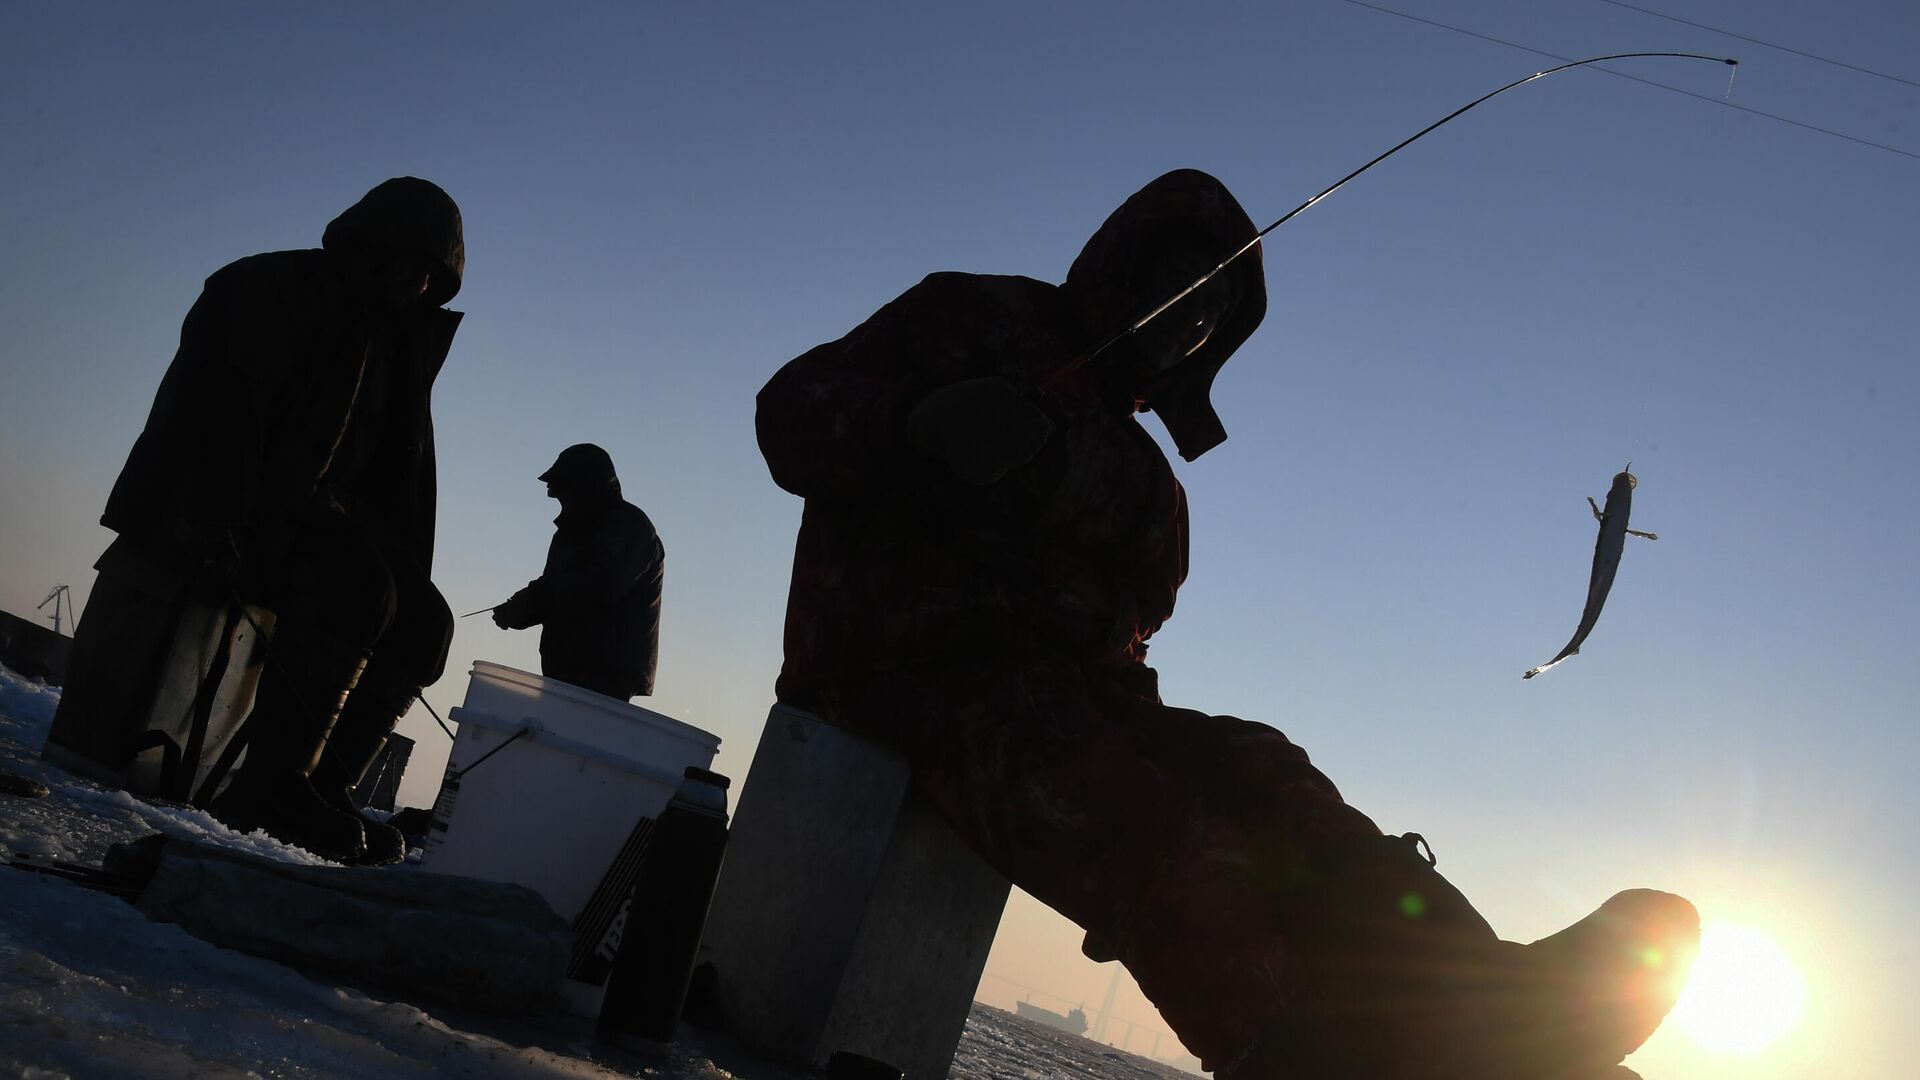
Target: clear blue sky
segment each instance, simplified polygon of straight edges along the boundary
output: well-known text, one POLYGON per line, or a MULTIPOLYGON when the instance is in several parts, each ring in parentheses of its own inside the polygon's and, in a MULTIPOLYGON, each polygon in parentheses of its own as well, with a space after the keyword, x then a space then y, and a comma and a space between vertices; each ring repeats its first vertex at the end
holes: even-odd
MULTIPOLYGON (((1231 442, 1179 472, 1191 495, 1194 571, 1153 653, 1170 702, 1269 721, 1297 739, 1383 828, 1424 832, 1449 873, 1506 936, 1527 940, 1567 924, 1618 888, 1650 884, 1691 895, 1708 916, 1761 926, 1801 965, 1811 992, 1801 1029, 1756 1062, 1714 1057, 1670 1028, 1635 1060, 1651 1077, 1891 1077, 1919 1057, 1920 934, 1914 927, 1918 665, 1906 632, 1920 597, 1914 569, 1920 161, 1586 69, 1508 93, 1401 154, 1274 234, 1266 251, 1272 311, 1216 385, 1231 442), (1533 682, 1518 675, 1556 652, 1578 620, 1594 527, 1585 505, 1630 458, 1640 479, 1634 521, 1663 539, 1631 545, 1606 614, 1582 655, 1533 682)), ((462 332, 435 394, 442 496, 436 578, 458 612, 499 600, 539 570, 554 511, 534 477, 566 443, 601 442, 670 552, 658 708, 723 735, 722 770, 743 775, 771 694, 798 502, 770 484, 752 438, 753 393, 783 361, 846 330, 933 269, 1060 277, 1086 236, 1123 197, 1168 167, 1197 166, 1221 176, 1262 224, 1456 105, 1552 61, 1334 0, 1287 4, 356 6, 344 11, 249 5, 8 5, 0 22, 0 607, 26 615, 56 581, 84 595, 107 534, 95 521, 205 275, 250 252, 316 245, 325 222, 380 179, 410 173, 440 182, 464 208, 469 251, 462 332)), ((1651 48, 1740 56, 1732 102, 1920 153, 1920 90, 1592 1, 1438 0, 1419 14, 1572 57, 1651 48)), ((1802 4, 1648 0, 1672 14, 1919 80, 1920 8, 1890 0, 1802 4)), ((1096 1007, 1108 972, 1078 960, 1066 927, 1016 901, 991 972, 1096 1007)), ((535 637, 463 621, 435 705, 457 704, 473 658, 536 668, 535 637)), ((1719 100, 1727 69, 1693 61, 1636 61, 1618 68, 1719 100)), ((436 783, 443 736, 417 716, 416 802, 436 783)), ((1147 1021, 1147 1005, 1123 994, 1120 1014, 1147 1021)))

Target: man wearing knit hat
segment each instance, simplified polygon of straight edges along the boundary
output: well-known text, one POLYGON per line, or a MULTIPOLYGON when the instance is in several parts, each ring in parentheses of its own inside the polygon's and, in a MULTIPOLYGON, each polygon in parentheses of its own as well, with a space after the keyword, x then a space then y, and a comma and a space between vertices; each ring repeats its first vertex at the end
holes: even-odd
POLYGON ((543 675, 622 700, 652 693, 657 661, 665 549, 647 513, 624 499, 611 457, 596 444, 584 443, 567 447, 539 478, 561 508, 543 574, 493 610, 494 624, 507 630, 542 625, 540 648, 543 675))

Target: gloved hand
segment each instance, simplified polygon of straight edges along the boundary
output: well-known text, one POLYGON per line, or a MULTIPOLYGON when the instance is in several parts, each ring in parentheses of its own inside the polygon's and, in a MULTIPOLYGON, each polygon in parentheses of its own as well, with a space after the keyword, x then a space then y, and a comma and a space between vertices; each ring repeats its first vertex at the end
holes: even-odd
POLYGON ((245 596, 248 600, 256 600, 280 575, 290 538, 286 527, 269 528, 255 522, 232 522, 211 521, 194 523, 180 533, 180 548, 188 566, 223 597, 245 596))
POLYGON ((497 627, 504 629, 523 629, 537 624, 540 620, 536 610, 537 602, 532 584, 516 593, 506 601, 496 606, 491 613, 492 620, 497 627))
POLYGON ((929 393, 908 413, 907 437, 914 450, 945 463, 958 479, 972 485, 987 485, 1035 458, 1055 429, 1052 420, 1005 377, 989 376, 960 381, 929 393))

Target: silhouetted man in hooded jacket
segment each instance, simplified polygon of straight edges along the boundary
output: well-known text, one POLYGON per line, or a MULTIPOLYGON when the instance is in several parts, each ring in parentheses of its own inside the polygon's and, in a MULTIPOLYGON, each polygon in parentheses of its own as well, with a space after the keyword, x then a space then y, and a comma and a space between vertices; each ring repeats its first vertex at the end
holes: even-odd
POLYGON ((238 260, 212 275, 183 323, 180 346, 102 516, 122 547, 165 573, 223 575, 232 599, 261 604, 277 615, 240 768, 211 810, 237 831, 258 829, 329 858, 392 861, 405 853, 398 832, 360 817, 348 796, 412 701, 443 671, 453 626, 445 603, 428 578, 434 548, 435 460, 429 396, 462 316, 442 308, 459 291, 465 259, 460 212, 444 191, 427 181, 404 176, 381 183, 327 226, 319 249, 273 252, 238 260))
POLYGON ((1061 287, 1023 277, 933 273, 846 335, 788 362, 758 395, 758 441, 777 484, 806 500, 796 551, 778 696, 903 753, 920 788, 966 841, 1001 874, 1084 927, 1090 957, 1122 960, 1203 1067, 1238 1080, 1316 1077, 1526 1078, 1597 1075, 1644 1039, 1669 1006, 1698 922, 1686 901, 1653 892, 1622 893, 1577 927, 1530 947, 1503 942, 1408 839, 1383 835, 1286 736, 1266 725, 1164 705, 1145 655, 1187 574, 1187 504, 1180 482, 1135 413, 1158 412, 1183 458, 1196 459, 1226 438, 1208 395, 1219 368, 1261 322, 1267 304, 1258 248, 1097 357, 1096 345, 1187 286, 1255 237, 1253 223, 1214 177, 1187 169, 1161 176, 1116 209, 1082 250, 1061 287))
POLYGON ((639 508, 624 500, 610 455, 596 444, 577 444, 565 450, 539 478, 562 507, 542 575, 492 611, 495 625, 513 630, 542 624, 540 650, 543 675, 623 700, 652 693, 657 662, 665 550, 649 517, 639 508))

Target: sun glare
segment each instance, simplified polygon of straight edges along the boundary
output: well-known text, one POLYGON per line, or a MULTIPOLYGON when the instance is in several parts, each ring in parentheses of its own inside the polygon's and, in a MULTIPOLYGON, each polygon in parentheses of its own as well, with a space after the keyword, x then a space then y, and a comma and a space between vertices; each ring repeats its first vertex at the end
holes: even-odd
POLYGON ((1752 927, 1729 924, 1709 924, 1702 929, 1701 947, 1688 984, 1673 1010, 1672 1019, 1677 1026, 1710 1052, 1745 1056, 1756 1054, 1790 1031, 1800 1017, 1807 993, 1804 980, 1789 958, 1768 935, 1752 927))

